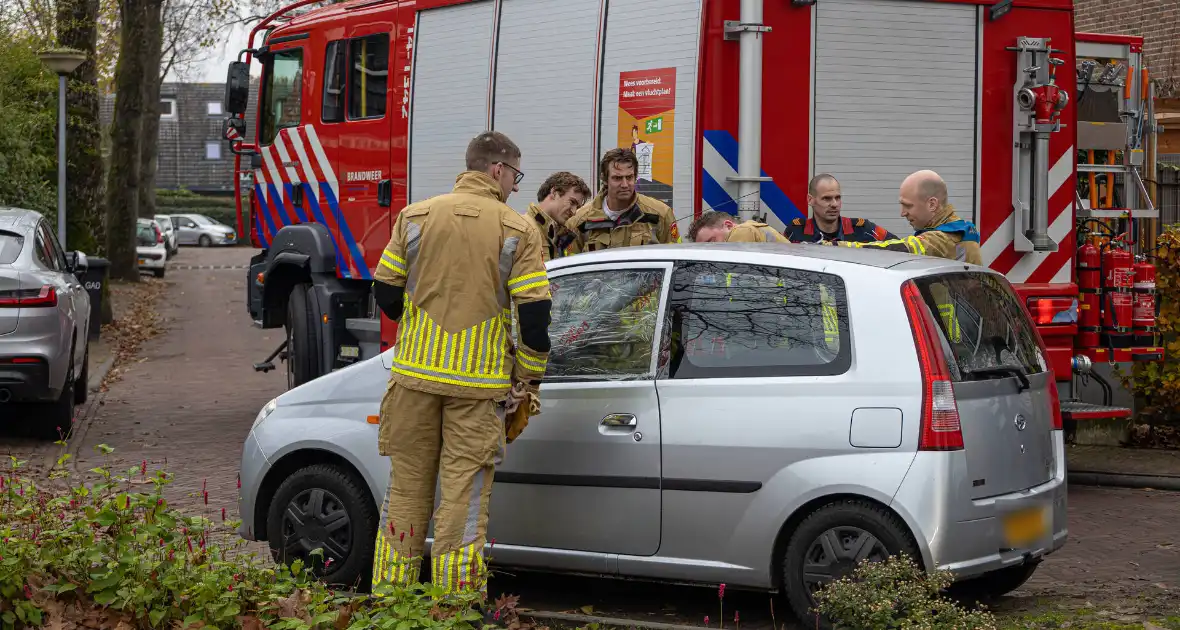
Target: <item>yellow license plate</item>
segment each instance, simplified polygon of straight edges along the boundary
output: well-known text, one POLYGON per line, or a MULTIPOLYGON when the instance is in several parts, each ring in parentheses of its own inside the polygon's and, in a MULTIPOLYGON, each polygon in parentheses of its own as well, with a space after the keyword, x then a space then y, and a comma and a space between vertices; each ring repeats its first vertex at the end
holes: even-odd
POLYGON ((1047 535, 1048 531, 1049 521, 1046 508, 1042 507, 1038 507, 1017 511, 1003 516, 1003 526, 1006 540, 1012 547, 1021 547, 1034 543, 1047 535))
POLYGON ((147 262, 147 260, 142 258, 139 259, 139 264, 146 264, 147 262))

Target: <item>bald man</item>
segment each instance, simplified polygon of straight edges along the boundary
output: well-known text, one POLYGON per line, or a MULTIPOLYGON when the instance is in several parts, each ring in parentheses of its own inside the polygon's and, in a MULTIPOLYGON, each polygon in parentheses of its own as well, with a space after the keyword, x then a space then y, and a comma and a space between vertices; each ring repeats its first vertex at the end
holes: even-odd
POLYGON ((850 247, 874 247, 917 254, 935 256, 982 266, 979 233, 975 225, 959 217, 949 203, 946 183, 936 172, 929 170, 914 172, 904 180, 899 190, 900 215, 916 230, 913 236, 866 243, 841 241, 835 245, 850 247))

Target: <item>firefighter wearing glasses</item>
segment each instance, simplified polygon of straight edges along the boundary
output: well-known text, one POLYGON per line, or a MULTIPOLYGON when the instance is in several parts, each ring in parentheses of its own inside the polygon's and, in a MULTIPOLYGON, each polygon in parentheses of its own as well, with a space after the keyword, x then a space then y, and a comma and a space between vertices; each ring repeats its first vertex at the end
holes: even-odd
POLYGON ((379 524, 372 582, 416 583, 435 496, 436 483, 441 476, 441 500, 433 516, 435 529, 431 557, 433 582, 447 592, 486 589, 483 554, 493 475, 507 439, 524 428, 504 419, 521 405, 538 411, 537 393, 548 360, 551 299, 539 231, 505 203, 520 181, 520 150, 507 136, 488 131, 471 140, 466 153, 466 171, 459 175, 452 192, 406 206, 397 217, 375 275, 374 294, 383 313, 400 323, 390 382, 380 408, 379 453, 391 459, 390 483, 379 524), (520 346, 510 342, 514 306, 518 317, 520 346))
POLYGON ((672 210, 665 204, 655 199, 638 193, 636 189, 639 158, 629 149, 616 148, 606 152, 600 163, 600 175, 604 184, 601 191, 567 221, 566 227, 578 235, 580 251, 595 251, 604 249, 652 244, 680 243, 680 237, 672 210))

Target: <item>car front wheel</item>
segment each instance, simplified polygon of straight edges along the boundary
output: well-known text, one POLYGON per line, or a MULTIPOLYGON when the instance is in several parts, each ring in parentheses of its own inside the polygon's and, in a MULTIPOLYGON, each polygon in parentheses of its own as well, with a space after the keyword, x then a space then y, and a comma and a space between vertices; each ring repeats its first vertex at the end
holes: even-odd
POLYGON ((377 513, 364 484, 337 466, 326 464, 318 464, 298 470, 282 483, 270 503, 267 519, 267 539, 274 561, 288 564, 299 559, 312 568, 317 577, 329 584, 360 591, 369 591, 377 523, 377 513), (312 558, 311 551, 323 549, 323 559, 312 558))
MULTIPOLYGON (((787 598, 796 616, 808 627, 814 627, 817 622, 814 610, 816 604, 815 593, 823 586, 850 574, 861 561, 881 561, 892 555, 906 554, 920 563, 919 553, 903 521, 885 508, 864 501, 847 500, 824 506, 806 517, 792 533, 783 562, 783 580, 787 598)), ((819 627, 827 627, 821 618, 819 627)))

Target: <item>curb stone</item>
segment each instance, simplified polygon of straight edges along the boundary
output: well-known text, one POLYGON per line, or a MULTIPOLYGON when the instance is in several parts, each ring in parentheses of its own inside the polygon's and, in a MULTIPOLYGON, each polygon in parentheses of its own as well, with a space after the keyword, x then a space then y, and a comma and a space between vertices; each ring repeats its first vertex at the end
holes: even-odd
POLYGON ((650 630, 699 630, 699 626, 644 621, 633 619, 607 617, 592 615, 539 611, 519 611, 520 617, 535 620, 554 622, 576 623, 582 626, 593 624, 614 628, 632 628, 650 630))
POLYGON ((1069 484, 1084 486, 1109 487, 1139 489, 1147 488, 1174 491, 1180 491, 1180 476, 1168 475, 1149 475, 1099 472, 1095 471, 1069 471, 1066 476, 1069 484))

